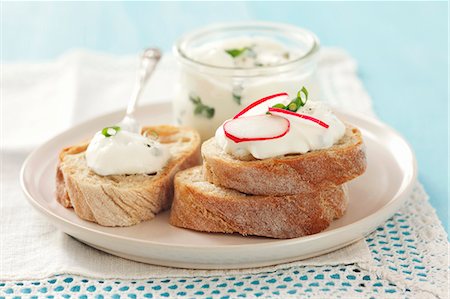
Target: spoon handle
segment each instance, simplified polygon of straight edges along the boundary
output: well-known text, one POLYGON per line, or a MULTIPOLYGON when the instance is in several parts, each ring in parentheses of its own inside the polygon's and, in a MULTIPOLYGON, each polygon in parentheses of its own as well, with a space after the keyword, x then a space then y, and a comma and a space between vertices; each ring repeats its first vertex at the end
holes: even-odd
POLYGON ((141 57, 141 61, 138 76, 132 98, 131 99, 128 104, 126 114, 128 116, 133 116, 138 101, 145 85, 145 84, 157 65, 161 57, 161 51, 156 48, 147 48, 143 53, 141 57))

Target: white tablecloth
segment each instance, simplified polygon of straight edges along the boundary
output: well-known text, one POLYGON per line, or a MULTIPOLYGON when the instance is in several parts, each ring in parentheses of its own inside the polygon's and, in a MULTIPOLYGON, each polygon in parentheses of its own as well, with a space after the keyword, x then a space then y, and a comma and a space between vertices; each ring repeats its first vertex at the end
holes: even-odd
MULTIPOLYGON (((30 150, 53 135, 77 123, 101 114, 125 107, 131 91, 138 59, 130 57, 116 57, 92 52, 76 51, 62 56, 58 60, 35 64, 17 65, 3 65, 2 109, 2 164, 1 252, 0 280, 19 280, 38 279, 59 274, 77 274, 88 277, 107 278, 126 278, 220 276, 233 274, 271 272, 281 269, 290 269, 302 265, 339 265, 354 264, 394 281, 399 285, 404 284, 416 289, 417 293, 442 295, 446 289, 444 273, 447 243, 445 233, 419 184, 408 205, 425 210, 424 215, 416 215, 428 223, 427 234, 419 234, 415 244, 427 252, 433 252, 423 261, 430 266, 429 277, 433 277, 432 281, 412 283, 399 274, 393 274, 377 263, 364 240, 346 248, 321 257, 293 263, 264 268, 230 271, 198 271, 152 266, 121 259, 88 247, 57 230, 26 203, 18 184, 18 174, 21 163, 30 150)), ((337 49, 325 49, 322 54, 318 73, 324 96, 332 105, 337 105, 342 109, 349 109, 373 116, 370 99, 357 76, 357 64, 344 52, 337 49)), ((170 99, 173 95, 171 86, 176 81, 177 67, 171 56, 165 56, 144 92, 143 102, 150 103, 170 99)))

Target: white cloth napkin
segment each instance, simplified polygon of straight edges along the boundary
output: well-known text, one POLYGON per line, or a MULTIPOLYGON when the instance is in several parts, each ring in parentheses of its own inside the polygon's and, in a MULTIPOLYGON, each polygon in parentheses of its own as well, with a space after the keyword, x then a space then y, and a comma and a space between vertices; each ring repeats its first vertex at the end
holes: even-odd
MULTIPOLYGON (((134 262, 113 256, 89 247, 59 231, 38 214, 27 204, 18 184, 19 168, 28 151, 58 132, 89 118, 125 107, 132 89, 138 60, 132 57, 119 57, 83 51, 72 51, 53 61, 36 64, 8 64, 3 66, 3 107, 2 118, 3 134, 2 139, 3 159, 0 251, 1 258, 0 271, 0 280, 18 280, 37 279, 65 273, 101 278, 137 278, 217 275, 235 273, 269 272, 298 265, 315 265, 360 264, 369 265, 373 260, 364 240, 326 255, 292 263, 269 267, 240 270, 200 271, 162 267, 134 262)), ((318 69, 320 84, 331 104, 339 103, 340 108, 350 108, 354 111, 371 113, 371 102, 356 74, 356 63, 344 52, 338 49, 324 49, 318 69)), ((144 92, 143 104, 171 99, 178 69, 172 56, 166 55, 144 92)))
MULTIPOLYGON (((127 57, 115 56, 80 50, 73 50, 53 61, 30 64, 3 64, 3 80, 2 93, 3 99, 2 122, 3 127, 2 148, 6 151, 29 151, 56 134, 76 124, 99 115, 120 109, 125 108, 133 90, 137 68, 139 63, 138 57, 127 57)), ((157 67, 154 74, 145 88, 140 104, 168 100, 172 97, 173 87, 177 66, 172 56, 168 55, 164 57, 157 67)))

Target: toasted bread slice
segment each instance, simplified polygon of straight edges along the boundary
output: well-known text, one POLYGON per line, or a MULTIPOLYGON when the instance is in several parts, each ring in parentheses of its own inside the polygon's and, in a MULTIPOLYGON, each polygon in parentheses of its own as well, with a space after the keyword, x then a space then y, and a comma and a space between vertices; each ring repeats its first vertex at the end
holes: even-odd
POLYGON ((167 165, 156 174, 119 175, 101 176, 90 170, 86 163, 85 152, 89 142, 66 148, 60 153, 56 179, 56 191, 57 199, 64 207, 73 207, 75 212, 80 218, 97 223, 104 226, 130 226, 146 220, 150 220, 158 213, 170 207, 173 196, 173 178, 178 171, 201 164, 200 149, 200 138, 198 133, 191 129, 166 125, 145 127, 143 131, 156 132, 159 136, 159 141, 168 145, 172 156, 167 165))
POLYGON ((228 188, 234 189, 247 194, 262 195, 274 195, 278 196, 309 192, 330 188, 340 185, 364 173, 366 166, 366 160, 365 149, 360 131, 356 128, 347 126, 346 133, 335 145, 328 149, 312 151, 304 154, 289 155, 261 160, 257 160, 251 156, 243 158, 238 158, 224 152, 217 144, 213 137, 202 144, 202 152, 205 178, 211 183, 228 188))
POLYGON ((175 226, 205 232, 236 233, 244 235, 252 235, 276 238, 294 238, 317 233, 327 228, 332 220, 341 217, 345 212, 348 202, 347 187, 343 185, 322 191, 286 196, 267 196, 247 195, 234 190, 217 186, 205 180, 200 166, 179 172, 175 178, 175 193, 170 216, 170 223, 175 226))

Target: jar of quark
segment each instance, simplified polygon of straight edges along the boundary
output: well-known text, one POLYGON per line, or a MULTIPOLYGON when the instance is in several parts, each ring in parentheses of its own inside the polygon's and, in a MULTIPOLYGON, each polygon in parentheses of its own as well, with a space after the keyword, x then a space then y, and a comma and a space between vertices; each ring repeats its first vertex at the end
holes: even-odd
POLYGON ((231 118, 250 103, 258 99, 274 93, 285 92, 294 97, 304 85, 311 95, 318 92, 315 74, 320 46, 317 38, 312 32, 291 25, 261 22, 248 22, 209 26, 190 33, 180 38, 174 47, 175 56, 181 65, 181 73, 176 96, 173 102, 176 123, 192 127, 199 131, 203 140, 213 136, 217 128, 227 119, 231 118))

